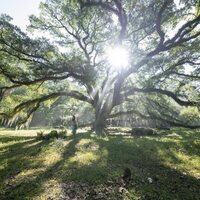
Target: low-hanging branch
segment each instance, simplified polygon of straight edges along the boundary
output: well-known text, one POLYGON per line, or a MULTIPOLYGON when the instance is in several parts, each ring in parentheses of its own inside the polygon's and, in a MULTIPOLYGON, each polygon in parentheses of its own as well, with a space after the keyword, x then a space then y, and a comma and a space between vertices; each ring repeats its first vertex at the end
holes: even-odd
POLYGON ((61 96, 66 96, 77 99, 78 100, 86 102, 91 104, 92 102, 92 100, 84 95, 77 91, 72 91, 68 92, 57 92, 46 95, 33 99, 23 102, 16 106, 13 110, 9 115, 5 113, 0 113, 2 119, 6 119, 14 117, 15 115, 25 109, 28 111, 26 116, 25 119, 20 122, 21 124, 25 123, 34 112, 39 108, 40 104, 51 99, 54 99, 61 96))
MULTIPOLYGON (((170 120, 181 124, 182 120, 181 120, 178 118, 177 118, 179 114, 176 110, 171 109, 163 103, 160 102, 149 98, 147 96, 148 106, 146 108, 147 113, 155 113, 154 115, 158 116, 162 116, 163 120, 164 118, 166 119, 170 119, 170 120)), ((151 115, 153 114, 148 114, 151 115)))
POLYGON ((33 80, 28 80, 26 79, 22 80, 18 80, 12 77, 12 75, 11 75, 5 71, 1 70, 0 72, 12 83, 14 84, 10 86, 2 86, 0 87, 0 91, 3 91, 1 92, 0 93, 0 100, 2 99, 4 95, 6 90, 8 90, 26 85, 26 86, 33 85, 39 83, 43 83, 47 81, 51 81, 64 80, 70 77, 76 78, 77 79, 82 80, 85 78, 80 75, 76 74, 72 72, 65 75, 58 76, 52 75, 46 76, 39 78, 37 78, 33 80))
POLYGON ((148 120, 157 120, 168 124, 175 127, 180 127, 194 129, 200 128, 200 125, 191 125, 184 123, 173 121, 169 119, 162 118, 161 116, 158 116, 151 112, 148 112, 149 115, 146 115, 142 113, 137 110, 131 110, 127 111, 122 111, 112 114, 107 118, 110 119, 125 115, 129 115, 133 114, 138 116, 143 119, 148 120))
MULTIPOLYGON (((10 74, 3 72, 2 73, 3 75, 9 79, 9 81, 10 81, 15 84, 18 84, 12 87, 15 87, 23 85, 30 85, 35 84, 41 82, 43 82, 51 80, 55 81, 58 80, 62 80, 66 79, 70 77, 73 77, 73 74, 68 73, 68 74, 61 76, 55 76, 49 75, 48 77, 48 75, 37 79, 37 78, 33 80, 18 80, 13 78, 10 74)), ((2 88, 2 89, 6 88, 5 89, 9 87, 3 86, 1 87, 0 86, 0 90, 2 88)))
POLYGON ((26 123, 28 120, 29 119, 30 119, 35 111, 39 108, 40 104, 40 102, 37 102, 33 107, 28 110, 25 117, 19 121, 18 120, 17 124, 19 127, 26 123))
POLYGON ((153 88, 137 88, 133 87, 129 89, 125 92, 121 94, 121 98, 126 97, 127 97, 136 93, 136 92, 143 93, 155 93, 165 95, 171 98, 180 105, 185 106, 199 106, 199 102, 193 101, 186 101, 182 100, 174 93, 170 91, 161 89, 153 88))
POLYGON ((57 92, 46 95, 38 98, 27 101, 20 104, 14 108, 14 112, 17 112, 21 110, 30 105, 34 104, 38 102, 40 103, 48 100, 51 99, 61 96, 67 96, 77 99, 81 101, 84 101, 90 103, 93 101, 87 97, 79 92, 77 91, 71 91, 69 92, 57 92))

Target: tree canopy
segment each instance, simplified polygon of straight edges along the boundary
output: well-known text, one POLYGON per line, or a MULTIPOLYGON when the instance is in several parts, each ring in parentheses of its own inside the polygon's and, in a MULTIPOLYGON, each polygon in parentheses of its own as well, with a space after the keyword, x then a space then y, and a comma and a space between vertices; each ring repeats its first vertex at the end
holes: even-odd
POLYGON ((106 126, 106 120, 122 115, 133 114, 144 119, 164 122, 169 125, 193 128, 199 127, 200 93, 200 61, 199 57, 200 39, 200 2, 196 0, 181 1, 163 0, 135 0, 131 1, 119 0, 79 0, 75 1, 65 0, 48 0, 40 5, 40 16, 30 16, 29 32, 25 33, 11 23, 12 18, 4 14, 0 18, 0 98, 1 102, 0 113, 1 119, 8 123, 14 122, 21 125, 31 121, 34 112, 41 106, 48 102, 50 106, 56 102, 64 101, 72 98, 84 102, 93 109, 94 117, 92 122, 97 133, 102 133, 106 126), (127 53, 127 65, 116 68, 110 63, 106 52, 111 47, 113 54, 116 47, 125 49, 127 53))

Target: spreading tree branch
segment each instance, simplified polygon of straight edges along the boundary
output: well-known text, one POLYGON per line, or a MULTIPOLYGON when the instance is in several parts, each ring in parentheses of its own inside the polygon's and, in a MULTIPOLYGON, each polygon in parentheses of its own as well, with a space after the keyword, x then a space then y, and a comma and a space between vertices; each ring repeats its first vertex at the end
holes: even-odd
POLYGON ((182 127, 186 128, 195 129, 200 128, 200 125, 190 125, 188 124, 175 121, 173 121, 169 119, 164 118, 160 116, 158 116, 153 113, 149 111, 148 114, 150 115, 146 115, 136 110, 131 110, 127 111, 123 111, 112 114, 107 118, 110 119, 125 115, 125 116, 133 114, 138 116, 143 119, 148 120, 157 120, 168 124, 175 127, 182 127))
POLYGON ((161 94, 167 96, 171 98, 180 105, 185 106, 198 106, 199 104, 199 102, 190 101, 186 101, 182 100, 174 93, 170 91, 161 89, 153 88, 134 88, 134 87, 125 92, 121 94, 122 99, 123 97, 127 97, 134 94, 138 92, 141 93, 154 93, 161 94))

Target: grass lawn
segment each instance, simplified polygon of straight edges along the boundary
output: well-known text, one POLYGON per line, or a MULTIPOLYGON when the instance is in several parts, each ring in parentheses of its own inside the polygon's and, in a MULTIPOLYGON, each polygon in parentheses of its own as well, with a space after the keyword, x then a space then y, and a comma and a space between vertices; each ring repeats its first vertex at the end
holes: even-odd
POLYGON ((168 200, 200 200, 200 130, 189 130, 173 129, 175 130, 166 131, 157 136, 130 137, 117 135, 101 138, 87 132, 82 132, 81 129, 74 140, 70 135, 63 139, 37 140, 36 135, 37 130, 16 131, 0 130, 0 199, 11 200, 36 199, 53 199, 57 200, 66 199, 91 200, 96 199, 100 200, 109 199, 114 200, 121 199, 168 200), (130 168, 132 175, 130 183, 124 185, 122 180, 123 172, 126 167, 130 168))

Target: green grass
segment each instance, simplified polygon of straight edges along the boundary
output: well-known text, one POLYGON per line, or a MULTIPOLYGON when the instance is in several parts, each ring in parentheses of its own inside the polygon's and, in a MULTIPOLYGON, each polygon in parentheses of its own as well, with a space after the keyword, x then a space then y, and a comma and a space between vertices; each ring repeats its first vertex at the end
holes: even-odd
POLYGON ((79 131, 75 139, 70 135, 65 139, 42 141, 36 140, 36 134, 37 130, 25 130, 21 131, 5 130, 0 130, 0 199, 13 199, 17 200, 28 199, 72 199, 76 197, 79 199, 114 199, 142 199, 146 200, 150 199, 177 200, 192 200, 199 199, 200 195, 200 131, 175 129, 177 130, 166 131, 157 136, 151 137, 139 137, 135 138, 131 137, 116 135, 103 138, 98 138, 93 134, 79 131), (121 179, 125 167, 130 167, 132 173, 132 177, 131 181, 128 185, 124 186, 121 179), (126 188, 126 192, 120 193, 120 187, 126 188), (147 180, 152 178, 152 184, 147 180))

